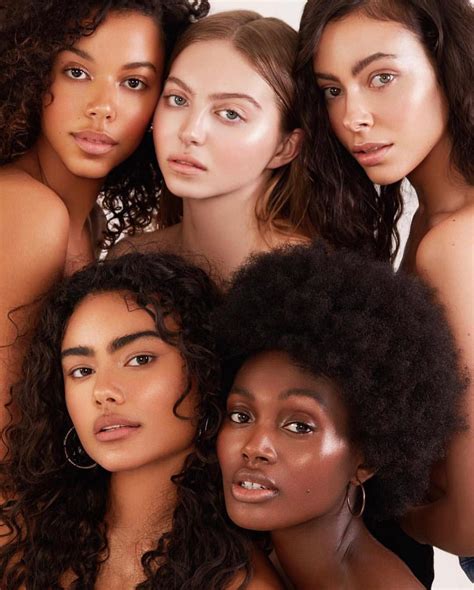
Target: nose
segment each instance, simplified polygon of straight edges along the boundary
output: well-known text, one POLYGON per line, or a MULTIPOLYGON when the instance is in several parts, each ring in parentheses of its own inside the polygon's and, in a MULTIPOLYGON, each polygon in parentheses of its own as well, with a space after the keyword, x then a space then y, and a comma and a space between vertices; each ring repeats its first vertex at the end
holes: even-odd
POLYGON ((345 112, 343 122, 344 127, 348 130, 355 133, 371 128, 373 125, 373 117, 367 104, 364 103, 360 96, 354 96, 350 97, 346 94, 345 112))
POLYGON ((181 125, 179 132, 179 138, 185 146, 194 145, 200 145, 204 143, 206 135, 205 124, 205 117, 204 113, 196 113, 189 110, 181 125))
POLYGON ((265 427, 255 427, 248 431, 248 436, 242 448, 242 456, 245 462, 251 466, 265 463, 272 464, 276 461, 277 455, 276 450, 271 435, 265 427))
POLYGON ((108 84, 101 83, 103 84, 96 83, 91 97, 86 106, 86 116, 93 120, 106 120, 112 122, 116 117, 116 104, 115 89, 108 84))
POLYGON ((96 374, 96 379, 93 390, 93 397, 94 401, 97 406, 102 406, 106 404, 120 404, 124 403, 125 399, 124 393, 121 387, 115 382, 110 374, 102 375, 96 374))

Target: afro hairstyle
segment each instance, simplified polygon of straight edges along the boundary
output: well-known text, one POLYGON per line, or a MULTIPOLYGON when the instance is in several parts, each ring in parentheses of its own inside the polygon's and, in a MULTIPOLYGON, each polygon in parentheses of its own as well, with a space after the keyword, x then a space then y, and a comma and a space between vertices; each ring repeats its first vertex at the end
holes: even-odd
POLYGON ((465 425, 459 408, 468 381, 459 365, 457 350, 442 309, 433 291, 417 278, 393 271, 390 265, 343 249, 331 250, 320 240, 308 246, 292 246, 254 257, 235 274, 224 302, 214 314, 214 326, 224 363, 224 381, 229 385, 238 370, 247 359, 262 351, 278 350, 287 353, 292 360, 315 376, 323 375, 337 384, 348 410, 351 440, 364 455, 365 465, 375 470, 375 475, 366 483, 367 501, 366 517, 371 521, 400 516, 410 507, 421 501, 428 488, 430 468, 443 454, 450 436, 465 425))

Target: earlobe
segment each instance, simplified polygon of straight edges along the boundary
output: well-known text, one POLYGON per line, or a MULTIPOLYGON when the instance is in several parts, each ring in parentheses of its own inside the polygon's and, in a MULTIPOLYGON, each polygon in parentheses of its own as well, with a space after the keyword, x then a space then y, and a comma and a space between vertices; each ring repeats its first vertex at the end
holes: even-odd
POLYGON ((351 479, 351 483, 354 485, 359 485, 364 483, 375 475, 376 469, 371 468, 365 465, 361 464, 357 468, 355 475, 351 479))
POLYGON ((270 161, 267 167, 269 169, 276 169, 287 164, 296 158, 300 151, 303 138, 303 129, 297 128, 284 136, 278 147, 276 152, 270 161))

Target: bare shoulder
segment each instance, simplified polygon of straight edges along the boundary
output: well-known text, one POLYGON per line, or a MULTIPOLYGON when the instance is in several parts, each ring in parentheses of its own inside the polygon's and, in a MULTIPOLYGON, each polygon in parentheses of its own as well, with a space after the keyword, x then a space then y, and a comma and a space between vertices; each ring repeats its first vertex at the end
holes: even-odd
POLYGON ((132 236, 126 236, 111 248, 108 257, 112 258, 116 258, 120 256, 131 252, 152 253, 165 251, 175 253, 179 253, 179 224, 151 232, 145 232, 132 236))
MULTIPOLYGON (((264 553, 259 550, 255 550, 252 556, 253 575, 251 580, 246 587, 246 590, 284 590, 285 587, 275 569, 264 553)), ((227 590, 239 590, 240 587, 243 581, 243 576, 239 574, 228 587, 227 590)))

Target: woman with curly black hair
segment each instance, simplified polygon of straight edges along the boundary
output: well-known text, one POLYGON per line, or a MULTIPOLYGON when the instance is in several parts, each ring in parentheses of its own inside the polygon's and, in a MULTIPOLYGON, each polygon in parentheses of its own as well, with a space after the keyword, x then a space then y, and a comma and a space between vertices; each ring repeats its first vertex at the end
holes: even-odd
POLYGON ((151 588, 191 590, 241 588, 281 588, 274 574, 261 558, 256 557, 254 577, 250 563, 251 544, 226 518, 218 490, 219 473, 213 446, 221 414, 217 390, 219 370, 208 316, 217 301, 217 291, 204 272, 169 254, 148 255, 132 254, 116 260, 96 263, 58 284, 43 308, 39 323, 24 362, 24 380, 14 388, 14 400, 21 417, 5 430, 5 439, 10 453, 0 467, 0 520, 3 536, 0 551, 0 585, 4 590, 64 588, 151 588))
MULTIPOLYGON (((296 70, 307 142, 303 149, 305 162, 314 181, 311 203, 322 236, 334 243, 354 247, 369 243, 380 258, 395 257, 398 245, 396 223, 402 210, 401 183, 406 177, 416 191, 419 205, 412 222, 401 267, 422 277, 437 290, 440 299, 446 306, 448 318, 465 363, 472 374, 474 370, 474 349, 472 338, 474 327, 474 170, 473 163, 474 143, 474 49, 473 45, 474 7, 470 0, 308 0, 301 22, 296 70)), ((421 542, 435 545, 459 555, 474 555, 474 391, 472 385, 465 402, 470 428, 454 438, 445 461, 433 470, 431 502, 413 512, 405 524, 410 533, 421 542)))
POLYGON ((228 384, 227 417, 218 436, 217 449, 222 471, 227 514, 241 527, 271 532, 272 543, 284 570, 297 590, 320 588, 356 588, 413 589, 422 587, 406 566, 370 535, 365 523, 403 515, 409 507, 421 501, 428 487, 431 464, 441 456, 452 433, 462 426, 459 410, 466 383, 459 370, 455 346, 440 306, 434 302, 433 293, 417 279, 394 273, 388 265, 345 251, 331 251, 319 243, 309 247, 300 246, 263 255, 237 273, 227 297, 217 313, 215 323, 220 349, 225 359, 228 384))
POLYGON ((160 92, 165 53, 170 51, 177 35, 189 22, 207 12, 208 1, 191 3, 184 0, 51 0, 39 3, 35 0, 8 0, 0 10, 0 232, 2 239, 0 330, 0 401, 1 411, 21 353, 21 346, 11 344, 28 329, 25 318, 8 318, 12 309, 33 302, 59 277, 83 266, 94 259, 100 245, 110 247, 123 230, 133 231, 148 224, 155 212, 160 180, 150 133, 146 133, 160 92), (97 203, 100 193, 107 218, 97 203))

